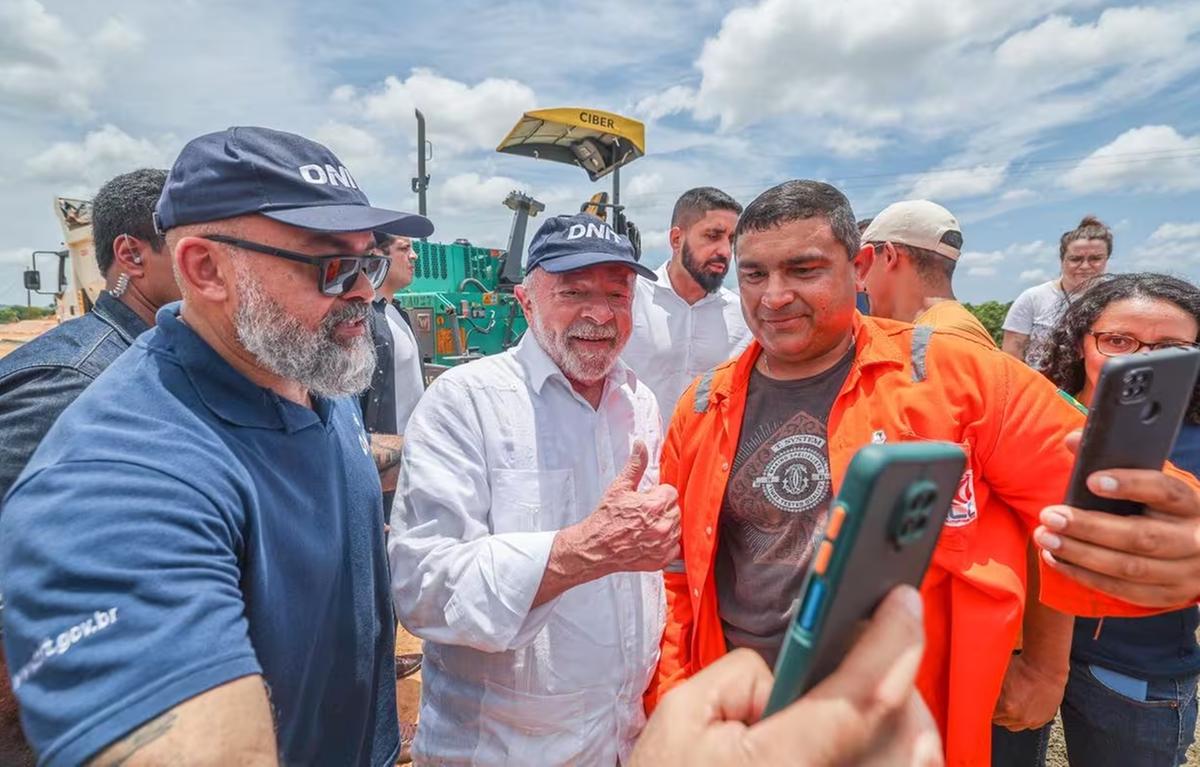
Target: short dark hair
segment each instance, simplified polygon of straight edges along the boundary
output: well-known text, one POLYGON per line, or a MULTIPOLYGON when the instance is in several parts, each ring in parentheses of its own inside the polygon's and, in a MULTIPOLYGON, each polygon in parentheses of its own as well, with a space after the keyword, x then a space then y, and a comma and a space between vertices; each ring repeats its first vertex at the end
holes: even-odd
MULTIPOLYGON (((921 281, 927 285, 939 285, 943 283, 950 284, 958 261, 933 251, 913 246, 904 243, 892 242, 894 248, 906 250, 921 281)), ((878 251, 884 246, 883 242, 874 242, 870 244, 878 251)))
POLYGON ((872 216, 858 221, 856 225, 859 231, 860 235, 864 233, 874 220, 872 216))
MULTIPOLYGON (((1070 303, 1048 340, 1040 371, 1058 387, 1069 394, 1076 394, 1082 390, 1086 380, 1086 372, 1081 349, 1085 336, 1091 332, 1096 321, 1109 305, 1117 301, 1135 298, 1142 298, 1170 303, 1194 317, 1200 326, 1200 289, 1185 280, 1166 275, 1153 273, 1127 273, 1101 276, 1092 281, 1083 294, 1070 303)), ((1186 417, 1189 423, 1200 424, 1200 381, 1195 386, 1186 417)))
POLYGON ((129 235, 146 242, 154 250, 162 249, 164 238, 156 232, 153 222, 153 213, 169 173, 165 170, 144 168, 113 177, 99 189, 92 201, 93 237, 97 264, 102 275, 106 275, 115 259, 114 240, 121 235, 129 235))
POLYGON ((1109 227, 1093 215, 1086 215, 1075 229, 1063 233, 1060 239, 1060 260, 1065 259, 1067 247, 1071 242, 1081 240, 1099 240, 1105 242, 1108 256, 1111 256, 1113 247, 1113 236, 1109 227))
POLYGON ((741 214, 743 208, 736 200, 726 193, 714 187, 697 187, 684 192, 678 199, 673 209, 671 221, 671 226, 678 226, 686 229, 710 211, 715 210, 726 210, 731 211, 735 214, 741 214))
POLYGON ((765 191, 749 204, 739 219, 734 238, 735 242, 743 233, 765 231, 793 221, 821 216, 828 221, 835 237, 845 248, 848 258, 853 259, 860 249, 861 238, 849 200, 841 191, 827 183, 809 180, 792 180, 780 184, 765 191))

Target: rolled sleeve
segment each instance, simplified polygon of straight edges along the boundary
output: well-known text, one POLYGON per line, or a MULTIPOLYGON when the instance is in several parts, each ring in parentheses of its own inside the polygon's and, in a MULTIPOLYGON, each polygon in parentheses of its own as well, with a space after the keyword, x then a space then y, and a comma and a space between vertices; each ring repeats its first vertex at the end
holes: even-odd
POLYGON ((397 494, 392 511, 389 547, 394 605, 401 622, 411 633, 433 642, 471 647, 488 653, 517 649, 532 641, 550 615, 554 602, 531 608, 544 575, 556 531, 499 530, 492 518, 492 494, 480 427, 467 391, 452 382, 438 379, 418 405, 409 422, 397 494))

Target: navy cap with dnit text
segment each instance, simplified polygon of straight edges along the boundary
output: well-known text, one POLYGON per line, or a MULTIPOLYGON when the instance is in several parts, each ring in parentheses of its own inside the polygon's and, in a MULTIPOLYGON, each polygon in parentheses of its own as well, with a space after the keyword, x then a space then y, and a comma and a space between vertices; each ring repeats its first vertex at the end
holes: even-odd
POLYGON ((529 247, 526 268, 527 272, 539 267, 551 273, 560 273, 602 264, 621 264, 633 269, 636 273, 653 281, 658 279, 654 272, 637 261, 634 249, 628 238, 619 234, 602 220, 589 214, 581 213, 573 215, 561 215, 550 218, 539 228, 529 247))
POLYGON ((372 207, 351 173, 327 147, 298 135, 259 127, 235 127, 195 138, 185 146, 172 167, 154 213, 156 229, 160 232, 182 225, 207 222, 256 213, 288 225, 324 232, 378 231, 408 237, 426 237, 433 233, 433 224, 423 216, 372 207))

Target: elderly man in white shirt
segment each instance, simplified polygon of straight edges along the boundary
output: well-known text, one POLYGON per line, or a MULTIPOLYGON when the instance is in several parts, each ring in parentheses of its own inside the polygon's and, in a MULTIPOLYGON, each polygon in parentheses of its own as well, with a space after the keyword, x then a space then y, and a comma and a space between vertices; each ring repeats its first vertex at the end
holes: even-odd
POLYGON ((656 279, 637 279, 633 333, 621 357, 655 393, 663 419, 669 422, 677 400, 695 378, 743 351, 752 339, 742 314, 739 296, 722 285, 731 263, 733 234, 741 207, 731 196, 714 187, 699 187, 685 192, 675 204, 669 235, 672 257, 656 271, 656 279))
POLYGON ((389 546, 394 600, 400 622, 426 641, 420 726, 413 751, 416 763, 502 765, 613 765, 626 760, 645 721, 641 697, 656 663, 665 610, 661 569, 679 555, 679 512, 673 487, 657 485, 661 427, 653 393, 617 358, 630 333, 634 274, 654 275, 636 261, 630 243, 597 218, 581 214, 547 220, 530 245, 526 282, 515 291, 531 328, 515 349, 447 371, 433 383, 410 418, 389 546))

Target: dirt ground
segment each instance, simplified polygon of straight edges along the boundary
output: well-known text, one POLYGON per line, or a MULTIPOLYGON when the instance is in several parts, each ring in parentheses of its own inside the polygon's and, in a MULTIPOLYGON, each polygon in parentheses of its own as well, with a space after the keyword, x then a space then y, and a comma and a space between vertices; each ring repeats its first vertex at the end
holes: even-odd
POLYGON ((0 358, 27 341, 54 327, 58 323, 54 318, 38 320, 26 320, 12 323, 0 324, 0 358))

